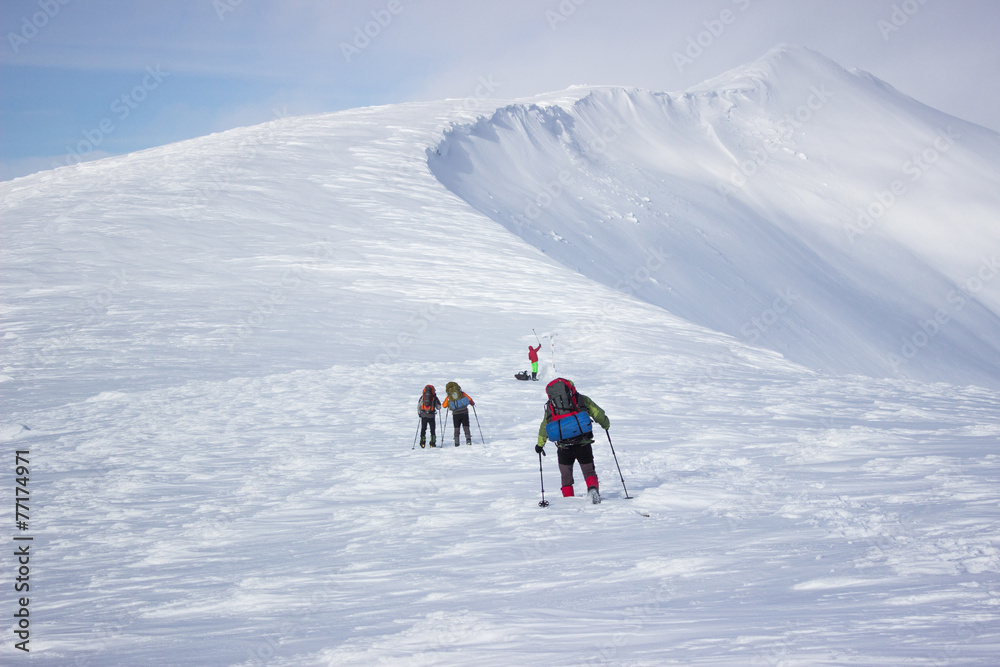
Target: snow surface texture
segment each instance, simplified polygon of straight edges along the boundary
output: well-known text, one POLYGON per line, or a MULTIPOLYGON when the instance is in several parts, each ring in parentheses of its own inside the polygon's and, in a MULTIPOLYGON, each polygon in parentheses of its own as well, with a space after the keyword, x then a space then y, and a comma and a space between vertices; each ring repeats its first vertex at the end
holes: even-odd
POLYGON ((948 293, 994 244, 996 136, 915 105, 872 79, 849 74, 807 131, 777 137, 771 109, 798 105, 807 88, 790 74, 828 67, 809 53, 785 49, 728 78, 682 96, 583 88, 509 107, 478 123, 463 101, 372 108, 270 123, 2 183, 2 370, 5 534, 14 533, 14 450, 30 450, 31 549, 31 656, 14 649, 14 600, 6 594, 0 661, 90 665, 799 665, 832 664, 994 665, 1000 651, 999 404, 994 371, 996 284, 986 281, 894 379, 833 375, 816 368, 879 372, 880 336, 948 293), (542 336, 542 380, 563 374, 606 409, 629 501, 604 434, 594 447, 604 503, 561 498, 554 451, 540 461, 549 507, 540 509, 539 458, 533 453, 545 383, 518 382, 534 328, 542 336), (939 119, 963 136, 853 247, 844 233, 859 196, 891 182, 898 157, 932 142, 939 119), (416 400, 424 384, 457 380, 476 401, 473 447, 450 447, 451 425, 438 433, 443 449, 413 449, 416 400), (783 288, 802 296, 756 342, 738 334, 783 288), (521 188, 541 189, 564 169, 573 170, 562 195, 514 224, 521 188), (780 145, 738 191, 721 198, 715 184, 752 151, 780 145), (570 150, 628 111, 628 123, 600 156, 570 150), (988 388, 920 381, 937 369, 988 388), (944 232, 929 211, 950 210, 944 232), (586 217, 599 205, 611 219, 586 217))
POLYGON ((565 265, 601 283, 627 291, 688 320, 772 349, 815 370, 1000 387, 1000 135, 925 107, 865 73, 849 73, 825 57, 800 47, 779 47, 758 62, 680 94, 598 88, 571 106, 511 105, 478 122, 454 128, 430 156, 430 167, 442 182, 481 211, 565 265))

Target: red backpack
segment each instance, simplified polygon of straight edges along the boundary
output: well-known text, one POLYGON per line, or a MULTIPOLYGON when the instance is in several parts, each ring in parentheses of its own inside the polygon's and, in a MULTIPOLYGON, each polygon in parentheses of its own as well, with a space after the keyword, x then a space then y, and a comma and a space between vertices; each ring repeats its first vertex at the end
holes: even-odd
POLYGON ((592 432, 592 422, 588 413, 580 409, 578 403, 579 395, 572 382, 562 378, 557 378, 546 385, 546 392, 549 399, 546 405, 546 415, 548 419, 546 430, 548 439, 554 441, 565 441, 592 432))

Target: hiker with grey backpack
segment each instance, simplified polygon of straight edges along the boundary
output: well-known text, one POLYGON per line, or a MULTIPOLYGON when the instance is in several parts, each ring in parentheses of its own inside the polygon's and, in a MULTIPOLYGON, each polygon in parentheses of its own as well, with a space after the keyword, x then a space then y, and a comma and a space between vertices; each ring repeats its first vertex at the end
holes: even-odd
POLYGON ((603 410, 590 398, 577 392, 574 383, 563 378, 556 378, 546 386, 547 401, 535 448, 540 460, 545 455, 544 446, 548 440, 555 441, 557 450, 563 497, 574 497, 574 463, 579 463, 587 488, 587 494, 593 504, 600 503, 599 483, 595 468, 592 445, 594 440, 593 421, 606 430, 610 428, 610 421, 603 410))

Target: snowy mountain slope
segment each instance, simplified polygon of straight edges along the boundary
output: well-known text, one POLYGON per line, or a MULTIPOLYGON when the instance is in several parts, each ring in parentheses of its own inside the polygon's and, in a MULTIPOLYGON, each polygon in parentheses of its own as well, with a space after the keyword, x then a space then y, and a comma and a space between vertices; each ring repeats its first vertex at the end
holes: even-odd
MULTIPOLYGON (((290 665, 873 664, 991 664, 998 649, 1000 410, 996 391, 908 381, 826 377, 745 342, 707 329, 571 271, 453 195, 427 169, 425 148, 436 146, 447 123, 474 120, 453 100, 288 119, 0 184, 3 449, 13 472, 14 450, 29 451, 31 505, 32 567, 30 660, 42 664, 290 665), (633 500, 627 500, 606 438, 594 448, 605 504, 560 499, 554 451, 540 461, 532 452, 543 400, 542 383, 516 382, 534 327, 544 338, 543 379, 564 373, 609 411, 618 463, 633 500), (414 448, 414 403, 423 384, 458 380, 476 400, 473 447, 414 448), (542 480, 551 506, 538 508, 542 480)), ((657 255, 588 255, 638 291, 657 268, 657 255)), ((25 658, 12 644, 14 602, 4 596, 3 662, 25 658)), ((542 99, 539 106, 567 108, 590 91, 578 89, 542 99)), ((0 522, 14 533, 13 488, 7 483, 0 522)))
MULTIPOLYGON (((13 442, 38 456, 40 497, 36 639, 41 664, 145 664, 336 665, 415 664, 834 664, 992 664, 998 643, 997 458, 996 395, 883 383, 830 381, 730 368, 724 379, 699 381, 697 373, 624 373, 670 406, 640 411, 599 376, 576 375, 611 413, 617 455, 634 501, 625 500, 607 445, 596 449, 606 500, 599 508, 559 499, 552 456, 543 461, 550 508, 538 509, 538 468, 529 448, 535 420, 504 413, 503 407, 538 402, 514 381, 452 363, 393 368, 395 382, 412 388, 430 376, 469 376, 488 444, 411 452, 409 422, 394 412, 409 395, 401 390, 377 400, 338 389, 366 382, 365 369, 341 367, 113 395, 32 415, 36 428, 13 442), (373 408, 393 416, 366 422, 357 418, 373 408)), ((652 350, 639 359, 620 349, 628 364, 662 368, 671 360, 652 350)))
MULTIPOLYGON (((467 229, 463 207, 443 207, 438 185, 428 176, 419 155, 400 155, 400 150, 433 130, 451 111, 450 103, 428 109, 416 107, 387 119, 384 110, 362 110, 325 118, 284 120, 4 184, 6 302, 24 327, 44 325, 47 336, 11 329, 6 359, 18 393, 58 384, 66 391, 80 375, 84 393, 93 391, 94 373, 139 387, 260 366, 260 372, 326 367, 334 363, 370 364, 383 354, 395 359, 404 354, 439 360, 465 358, 473 312, 507 309, 531 300, 515 286, 489 302, 474 297, 488 286, 479 271, 464 275, 466 267, 492 263, 490 280, 522 272, 529 260, 496 263, 512 250, 503 230, 467 229), (428 333, 431 324, 456 332, 447 349, 428 333), (83 362, 97 360, 92 370, 72 363, 79 346, 89 351, 83 362), (460 279, 450 281, 442 269, 446 260, 460 279), (413 117, 422 118, 426 128, 408 128, 413 117), (386 155, 395 161, 390 169, 381 164, 386 155)), ((503 345, 490 328, 475 330, 476 349, 503 345)), ((45 401, 45 396, 32 393, 28 402, 45 401)))
POLYGON ((682 94, 599 88, 572 105, 539 107, 519 103, 451 131, 429 157, 431 168, 443 183, 480 210, 563 264, 602 283, 633 293, 686 319, 772 349, 816 370, 997 386, 1000 381, 1000 267, 996 254, 1000 249, 1000 135, 927 108, 865 73, 851 73, 808 49, 784 45, 756 62, 682 94), (615 270, 628 257, 649 257, 648 280, 626 281, 615 270))

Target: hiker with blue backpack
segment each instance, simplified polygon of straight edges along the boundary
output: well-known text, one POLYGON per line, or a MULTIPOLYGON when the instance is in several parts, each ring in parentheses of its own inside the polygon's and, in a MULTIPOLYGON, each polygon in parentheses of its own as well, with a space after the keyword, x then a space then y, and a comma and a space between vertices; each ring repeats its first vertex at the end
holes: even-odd
POLYGON ((573 382, 562 378, 556 378, 546 386, 547 401, 534 452, 545 457, 544 446, 549 439, 556 442, 563 497, 574 497, 574 485, 573 465, 578 461, 587 486, 587 495, 594 504, 601 502, 592 446, 594 440, 592 423, 596 422, 606 430, 610 428, 610 422, 604 411, 590 398, 577 392, 573 382))
POLYGON ((469 395, 462 391, 457 382, 447 382, 446 387, 447 396, 442 403, 442 407, 451 410, 453 416, 454 432, 454 443, 456 447, 460 446, 460 427, 464 427, 464 431, 468 445, 472 445, 469 415, 469 407, 476 405, 469 395))

